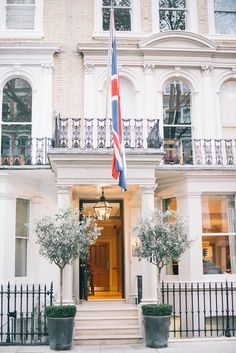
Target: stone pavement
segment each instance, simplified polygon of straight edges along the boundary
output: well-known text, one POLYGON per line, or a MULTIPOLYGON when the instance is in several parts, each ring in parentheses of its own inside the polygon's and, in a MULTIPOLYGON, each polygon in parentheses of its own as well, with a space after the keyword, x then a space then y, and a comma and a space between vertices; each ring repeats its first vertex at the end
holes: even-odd
MULTIPOLYGON (((79 346, 73 347, 72 351, 62 351, 60 352, 85 353, 236 353, 236 337, 231 338, 204 339, 184 340, 170 340, 169 344, 167 348, 160 349, 146 348, 145 344, 121 345, 111 345, 89 346, 79 346)), ((47 346, 0 346, 0 353, 52 353, 53 351, 47 346)))

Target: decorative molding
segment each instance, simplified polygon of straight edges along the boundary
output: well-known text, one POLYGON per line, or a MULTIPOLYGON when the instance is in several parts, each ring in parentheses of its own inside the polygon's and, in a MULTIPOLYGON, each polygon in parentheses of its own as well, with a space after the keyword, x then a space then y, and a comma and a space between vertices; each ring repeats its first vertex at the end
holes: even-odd
POLYGON ((54 65, 53 63, 43 63, 45 64, 41 64, 42 69, 47 73, 51 73, 52 69, 53 69, 54 65))
POLYGON ((212 72, 213 68, 213 66, 206 65, 202 65, 201 68, 201 72, 203 76, 207 76, 212 72))
POLYGON ((152 74, 154 72, 155 68, 155 64, 149 64, 145 63, 144 65, 143 63, 143 68, 144 74, 152 74))
POLYGON ((89 74, 93 73, 94 69, 94 66, 96 66, 92 63, 84 63, 84 69, 85 73, 88 73, 86 74, 91 73, 89 74))

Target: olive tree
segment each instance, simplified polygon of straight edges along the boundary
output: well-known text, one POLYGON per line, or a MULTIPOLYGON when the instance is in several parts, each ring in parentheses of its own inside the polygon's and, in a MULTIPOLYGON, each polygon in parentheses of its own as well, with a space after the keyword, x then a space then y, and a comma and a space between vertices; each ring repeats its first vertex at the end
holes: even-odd
POLYGON ((180 257, 190 246, 191 242, 188 238, 188 230, 184 220, 175 212, 168 210, 163 212, 158 210, 143 217, 134 229, 137 235, 137 244, 136 253, 139 259, 145 259, 157 267, 157 304, 161 303, 161 271, 167 264, 168 260, 172 259, 178 261, 180 257))
POLYGON ((97 226, 97 225, 93 218, 89 216, 83 216, 78 210, 71 208, 67 208, 58 211, 57 213, 51 216, 41 216, 36 220, 35 229, 37 237, 37 242, 39 246, 39 254, 58 266, 60 271, 60 306, 63 302, 63 271, 66 265, 70 264, 77 258, 85 259, 89 250, 90 245, 95 242, 100 233, 101 228, 97 226))

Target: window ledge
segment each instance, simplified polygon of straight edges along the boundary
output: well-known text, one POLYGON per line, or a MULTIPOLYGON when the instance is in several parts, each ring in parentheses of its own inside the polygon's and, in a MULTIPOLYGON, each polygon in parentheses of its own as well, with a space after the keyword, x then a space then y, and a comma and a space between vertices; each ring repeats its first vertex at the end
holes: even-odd
POLYGON ((44 33, 43 31, 27 30, 18 31, 16 30, 3 30, 1 31, 0 32, 0 37, 3 38, 24 38, 28 39, 33 38, 38 38, 40 39, 44 37, 44 33))
MULTIPOLYGON (((120 38, 135 39, 145 38, 151 34, 149 33, 144 33, 128 31, 123 31, 125 32, 120 31, 116 31, 116 38, 120 38)), ((110 36, 110 31, 103 31, 99 32, 92 32, 94 33, 92 35, 94 39, 109 38, 110 36)))
POLYGON ((236 41, 236 34, 207 34, 209 35, 205 35, 208 39, 213 40, 220 41, 218 40, 223 41, 236 41))

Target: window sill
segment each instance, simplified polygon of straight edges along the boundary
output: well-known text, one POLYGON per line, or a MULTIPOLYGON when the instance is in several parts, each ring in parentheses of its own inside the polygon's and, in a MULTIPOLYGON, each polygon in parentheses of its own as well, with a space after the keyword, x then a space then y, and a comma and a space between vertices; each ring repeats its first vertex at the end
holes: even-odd
MULTIPOLYGON (((125 32, 120 31, 116 31, 116 38, 122 38, 135 39, 146 38, 151 33, 144 33, 128 31, 123 31, 125 32)), ((92 35, 94 39, 109 38, 110 36, 110 31, 103 31, 99 32, 93 32, 93 35, 92 35)))
POLYGON ((4 39, 7 38, 23 38, 27 39, 36 38, 40 39, 44 37, 44 32, 42 31, 36 31, 32 30, 26 31, 27 30, 22 31, 10 30, 2 30, 4 31, 0 31, 0 37, 4 39))
POLYGON ((211 40, 226 41, 236 41, 236 34, 209 34, 205 36, 207 37, 207 38, 211 40))

